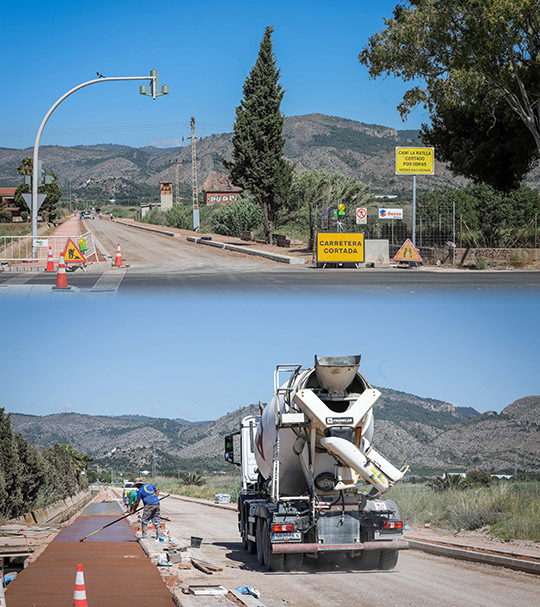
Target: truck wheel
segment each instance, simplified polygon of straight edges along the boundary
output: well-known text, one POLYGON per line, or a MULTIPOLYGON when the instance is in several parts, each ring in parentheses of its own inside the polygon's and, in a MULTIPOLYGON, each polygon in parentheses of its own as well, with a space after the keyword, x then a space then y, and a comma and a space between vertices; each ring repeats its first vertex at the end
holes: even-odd
POLYGON ((360 565, 362 569, 367 570, 371 570, 379 568, 379 563, 381 556, 381 550, 367 550, 369 551, 364 551, 360 558, 360 565))
POLYGON ((285 555, 285 559, 284 568, 287 571, 299 571, 302 569, 304 556, 302 553, 290 553, 285 555))
POLYGON ((399 551, 395 550, 382 550, 381 553, 379 565, 380 569, 385 570, 389 570, 393 569, 396 565, 398 560, 399 551))
POLYGON ((272 551, 272 546, 270 534, 266 519, 263 523, 262 528, 264 547, 264 564, 269 571, 282 571, 284 568, 284 554, 274 554, 272 551))

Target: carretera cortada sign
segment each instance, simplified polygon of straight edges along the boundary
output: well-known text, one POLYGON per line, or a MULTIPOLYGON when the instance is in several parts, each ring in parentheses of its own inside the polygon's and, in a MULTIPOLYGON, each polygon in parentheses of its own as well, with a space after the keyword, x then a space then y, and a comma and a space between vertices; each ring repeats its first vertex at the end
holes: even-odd
POLYGON ((403 209, 390 209, 381 208, 379 211, 379 219, 403 219, 403 209))

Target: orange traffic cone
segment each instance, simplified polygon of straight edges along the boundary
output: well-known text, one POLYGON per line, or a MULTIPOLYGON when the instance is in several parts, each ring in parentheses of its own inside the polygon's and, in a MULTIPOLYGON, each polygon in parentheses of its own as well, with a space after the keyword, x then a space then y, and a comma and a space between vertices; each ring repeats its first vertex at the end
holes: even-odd
POLYGON ((87 602, 84 579, 83 568, 83 564, 78 564, 77 569, 74 594, 73 599, 73 607, 87 607, 87 602))
POLYGON ((47 263, 46 268, 46 272, 54 272, 54 262, 53 258, 52 249, 53 248, 49 247, 47 263))
POLYGON ((65 262, 64 261, 64 257, 61 255, 59 259, 58 269, 57 273, 56 286, 52 289, 60 289, 65 290, 70 288, 67 283, 66 270, 65 262))
POLYGON ((119 243, 118 242, 116 256, 114 266, 119 267, 123 266, 122 265, 122 261, 121 248, 119 243))

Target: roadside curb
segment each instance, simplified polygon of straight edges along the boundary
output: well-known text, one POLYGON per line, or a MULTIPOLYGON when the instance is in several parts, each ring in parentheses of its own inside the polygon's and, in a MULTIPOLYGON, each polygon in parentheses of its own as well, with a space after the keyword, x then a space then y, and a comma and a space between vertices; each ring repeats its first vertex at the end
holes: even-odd
POLYGON ((218 242, 205 239, 201 237, 197 237, 187 236, 187 240, 198 244, 202 244, 249 255, 258 256, 282 263, 293 265, 305 265, 305 260, 302 258, 292 257, 275 253, 268 252, 255 249, 247 249, 241 246, 218 242))
POLYGON ((145 231, 153 232, 164 235, 172 237, 182 237, 182 235, 174 232, 169 231, 159 228, 148 227, 121 221, 117 219, 112 220, 116 223, 123 225, 127 227, 131 227, 145 231))
POLYGON ((505 567, 533 574, 540 574, 540 562, 518 558, 502 556, 498 554, 492 554, 481 552, 477 552, 473 549, 456 548, 454 547, 408 539, 410 549, 414 550, 418 550, 433 554, 457 559, 477 562, 492 565, 505 567))
POLYGON ((182 496, 171 494, 170 493, 170 497, 177 500, 195 503, 203 505, 220 509, 224 509, 237 512, 237 504, 220 504, 216 503, 200 498, 191 498, 186 496, 182 496))

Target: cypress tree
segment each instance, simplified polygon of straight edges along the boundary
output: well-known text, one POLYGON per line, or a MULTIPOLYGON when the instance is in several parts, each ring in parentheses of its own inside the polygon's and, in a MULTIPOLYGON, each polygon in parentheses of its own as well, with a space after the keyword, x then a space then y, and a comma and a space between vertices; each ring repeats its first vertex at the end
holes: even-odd
POLYGON ((279 83, 280 71, 276 65, 271 36, 273 31, 273 27, 266 27, 257 59, 243 86, 243 98, 236 110, 236 120, 234 126, 232 161, 224 161, 224 166, 228 170, 232 183, 243 188, 253 196, 263 210, 265 241, 271 244, 273 227, 279 208, 287 198, 292 176, 292 167, 282 158, 285 141, 282 133, 284 120, 280 107, 284 91, 279 83))

